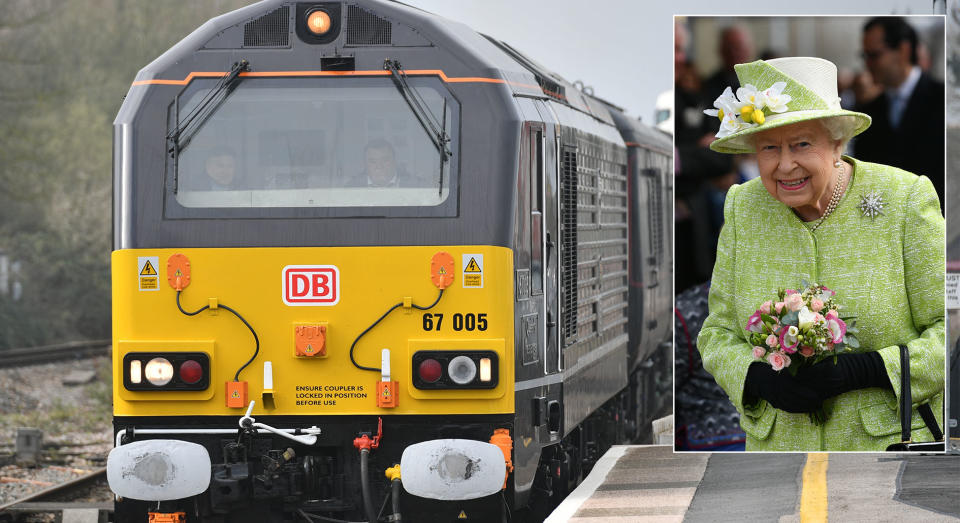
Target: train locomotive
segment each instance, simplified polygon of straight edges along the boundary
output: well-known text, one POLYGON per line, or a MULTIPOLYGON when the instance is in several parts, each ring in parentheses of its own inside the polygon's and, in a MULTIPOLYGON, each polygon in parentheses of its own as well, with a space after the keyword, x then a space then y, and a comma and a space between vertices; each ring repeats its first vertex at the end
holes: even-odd
POLYGON ((210 20, 138 73, 114 123, 113 342, 115 446, 107 462, 117 521, 516 521, 536 519, 570 491, 610 444, 642 439, 653 416, 671 405, 672 199, 671 140, 498 40, 405 4, 384 1, 302 2, 266 0, 210 20))

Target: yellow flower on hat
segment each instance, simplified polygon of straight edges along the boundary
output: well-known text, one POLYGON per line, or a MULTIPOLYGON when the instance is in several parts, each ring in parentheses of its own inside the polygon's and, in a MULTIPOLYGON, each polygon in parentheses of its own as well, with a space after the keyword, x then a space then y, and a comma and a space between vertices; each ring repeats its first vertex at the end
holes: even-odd
POLYGON ((751 109, 756 108, 762 108, 766 103, 766 99, 763 91, 759 90, 752 84, 747 84, 737 89, 736 95, 742 107, 748 105, 752 106, 751 109))

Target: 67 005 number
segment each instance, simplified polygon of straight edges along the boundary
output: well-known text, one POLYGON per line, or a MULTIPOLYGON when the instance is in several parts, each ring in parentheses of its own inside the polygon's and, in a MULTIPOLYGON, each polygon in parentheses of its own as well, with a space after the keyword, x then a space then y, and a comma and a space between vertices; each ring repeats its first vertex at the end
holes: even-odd
MULTIPOLYGON (((452 327, 454 331, 486 331, 488 327, 487 317, 487 313, 468 313, 464 314, 460 313, 455 313, 452 317, 452 327)), ((424 331, 440 331, 444 320, 444 314, 440 313, 423 313, 422 326, 424 331)))

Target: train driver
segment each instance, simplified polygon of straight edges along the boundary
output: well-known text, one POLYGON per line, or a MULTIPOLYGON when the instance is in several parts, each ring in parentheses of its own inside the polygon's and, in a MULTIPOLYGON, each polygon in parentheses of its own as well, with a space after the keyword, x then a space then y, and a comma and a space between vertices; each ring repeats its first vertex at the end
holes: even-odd
POLYGON ((232 149, 224 146, 220 146, 213 149, 205 162, 205 168, 206 178, 203 189, 210 190, 237 190, 239 183, 239 178, 237 174, 236 157, 232 149))

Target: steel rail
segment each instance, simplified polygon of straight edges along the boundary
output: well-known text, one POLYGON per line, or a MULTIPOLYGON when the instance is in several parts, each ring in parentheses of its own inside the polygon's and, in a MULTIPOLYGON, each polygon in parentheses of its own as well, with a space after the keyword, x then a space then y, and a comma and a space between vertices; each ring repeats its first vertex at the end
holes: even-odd
POLYGON ((62 361, 66 359, 86 357, 109 354, 107 347, 112 340, 85 340, 37 347, 0 350, 0 367, 10 367, 23 366, 54 361, 62 361))
POLYGON ((102 467, 87 474, 33 493, 19 499, 0 505, 0 515, 15 509, 18 504, 23 503, 37 501, 55 494, 77 489, 93 481, 97 480, 106 476, 106 467, 102 467))

